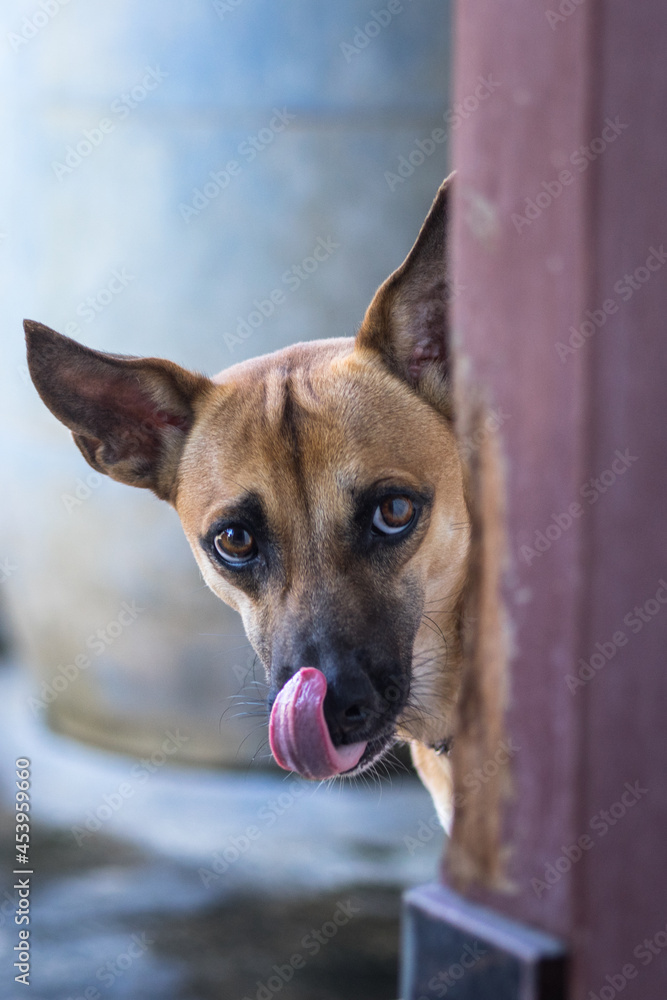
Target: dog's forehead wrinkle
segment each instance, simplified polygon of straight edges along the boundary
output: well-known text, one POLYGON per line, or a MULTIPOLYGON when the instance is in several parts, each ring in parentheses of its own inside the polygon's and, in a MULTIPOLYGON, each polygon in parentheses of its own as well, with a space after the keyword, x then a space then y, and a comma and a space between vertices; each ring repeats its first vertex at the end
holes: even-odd
POLYGON ((226 387, 232 385, 246 385, 251 382, 261 380, 268 371, 283 369, 289 371, 298 370, 316 370, 330 365, 334 359, 343 358, 352 353, 355 347, 354 337, 341 337, 302 342, 287 346, 271 353, 247 359, 225 369, 213 378, 213 383, 226 387))
POLYGON ((416 488, 434 485, 433 454, 441 452, 451 430, 428 406, 422 406, 415 419, 413 394, 399 386, 394 399, 395 379, 372 379, 365 393, 360 393, 354 366, 340 364, 332 387, 330 377, 323 378, 324 387, 318 386, 319 373, 286 368, 253 381, 246 391, 227 392, 211 415, 191 466, 202 483, 200 497, 206 496, 206 509, 236 502, 243 492, 256 492, 266 504, 268 520, 292 547, 302 535, 313 545, 349 521, 356 499, 377 483, 391 481, 416 488))

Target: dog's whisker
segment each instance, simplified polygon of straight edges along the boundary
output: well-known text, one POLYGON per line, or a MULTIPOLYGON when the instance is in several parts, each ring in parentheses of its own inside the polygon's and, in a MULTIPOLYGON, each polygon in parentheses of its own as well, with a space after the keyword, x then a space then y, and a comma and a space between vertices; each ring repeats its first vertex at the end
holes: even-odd
MULTIPOLYGON (((272 756, 270 752, 266 754, 261 753, 269 746, 268 739, 262 741, 257 749, 253 755, 251 759, 251 764, 255 762, 257 758, 264 759, 270 758, 272 756)), ((241 747, 245 741, 245 739, 240 746, 239 750, 240 752, 241 747)), ((248 737, 244 738, 247 739, 248 737)))
POLYGON ((452 598, 458 599, 460 595, 460 592, 458 588, 453 588, 453 589, 443 594, 438 600, 446 600, 452 598))
POLYGON ((409 774, 410 770, 402 760, 396 755, 394 751, 389 750, 385 759, 387 763, 387 768, 390 765, 394 767, 398 773, 402 772, 405 774, 409 774))
MULTIPOLYGON (((243 747, 247 740, 257 732, 261 728, 267 724, 263 723, 255 726, 248 732, 239 745, 235 756, 238 758, 243 747)), ((268 740, 266 740, 260 745, 260 749, 268 745, 268 740)), ((251 762, 255 760, 259 749, 251 759, 251 762)))
POLYGON ((268 692, 268 686, 257 681, 244 684, 236 693, 227 696, 231 698, 245 697, 244 691, 250 694, 261 696, 257 700, 266 702, 266 695, 268 692))
POLYGON ((403 716, 407 722, 412 721, 422 721, 427 718, 436 719, 440 717, 435 713, 431 712, 422 707, 423 706, 411 705, 412 709, 418 714, 411 719, 411 721, 409 716, 403 716))
POLYGON ((439 644, 433 644, 422 648, 416 652, 413 658, 413 665, 425 662, 427 660, 434 660, 434 654, 442 653, 442 640, 439 640, 439 644))
POLYGON ((233 709, 239 709, 245 707, 249 709, 264 709, 264 715, 268 716, 266 709, 266 702, 264 699, 260 700, 255 700, 243 698, 231 694, 228 698, 230 704, 227 705, 222 714, 223 719, 227 713, 233 709))
POLYGON ((424 614, 422 617, 422 621, 430 622, 440 636, 444 643, 447 644, 447 640, 443 632, 441 627, 428 615, 424 614))
POLYGON ((428 622, 424 616, 422 619, 422 624, 423 624, 432 631, 436 634, 438 634, 438 632, 437 628, 433 625, 428 623, 428 622))

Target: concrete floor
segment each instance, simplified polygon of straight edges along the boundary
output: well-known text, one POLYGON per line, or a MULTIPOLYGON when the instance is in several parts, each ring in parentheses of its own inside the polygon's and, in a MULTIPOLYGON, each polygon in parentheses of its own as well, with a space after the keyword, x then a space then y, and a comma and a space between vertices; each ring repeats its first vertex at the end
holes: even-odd
MULTIPOLYGON (((32 996, 44 1000, 264 1000, 277 996, 291 1000, 394 1000, 396 993, 400 893, 405 887, 433 879, 443 835, 432 831, 433 810, 428 796, 411 774, 368 786, 343 783, 314 785, 272 771, 219 772, 138 761, 79 745, 47 731, 26 709, 25 684, 15 671, 0 675, 0 799, 6 807, 13 792, 12 761, 22 755, 32 760, 32 893, 31 898, 32 996)), ((11 828, 3 823, 0 905, 2 975, 0 998, 19 996, 9 974, 16 934, 13 918, 11 828)))

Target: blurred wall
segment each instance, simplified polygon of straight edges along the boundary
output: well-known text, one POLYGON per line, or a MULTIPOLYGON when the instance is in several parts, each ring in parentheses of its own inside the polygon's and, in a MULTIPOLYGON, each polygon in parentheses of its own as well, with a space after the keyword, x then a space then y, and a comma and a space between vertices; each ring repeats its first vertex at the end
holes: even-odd
POLYGON ((0 447, 3 515, 0 530, 0 595, 15 651, 34 675, 34 708, 57 728, 92 741, 140 753, 155 746, 175 723, 189 734, 181 755, 212 761, 245 761, 265 735, 255 718, 237 720, 229 698, 254 677, 240 619, 205 589, 174 512, 151 496, 99 477, 84 463, 66 430, 44 409, 26 375, 21 319, 35 318, 94 347, 121 353, 163 356, 207 373, 298 340, 354 334, 374 290, 406 254, 447 167, 447 142, 425 142, 433 130, 446 127, 450 6, 447 0, 281 0, 117 1, 107 6, 81 0, 6 3, 2 8, 0 242, 2 339, 0 447), (272 313, 267 304, 276 288, 283 294, 272 313), (320 263, 310 256, 317 245, 327 248, 320 263))

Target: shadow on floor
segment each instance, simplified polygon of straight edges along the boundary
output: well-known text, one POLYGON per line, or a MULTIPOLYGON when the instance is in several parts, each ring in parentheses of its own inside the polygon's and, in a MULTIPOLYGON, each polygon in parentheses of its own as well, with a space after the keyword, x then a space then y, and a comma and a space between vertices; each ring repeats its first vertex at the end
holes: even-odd
MULTIPOLYGON (((384 887, 356 885, 304 898, 301 894, 281 899, 254 894, 202 891, 198 871, 151 855, 131 845, 98 833, 79 848, 65 832, 36 828, 32 836, 34 869, 39 872, 39 888, 31 907, 32 947, 31 995, 46 1000, 269 1000, 277 995, 286 1000, 386 1000, 396 996, 399 892, 384 887)), ((3 871, 11 865, 11 844, 5 842, 3 871)), ((11 939, 15 936, 4 907, 3 914, 11 939)), ((5 953, 5 976, 12 959, 5 953)))

